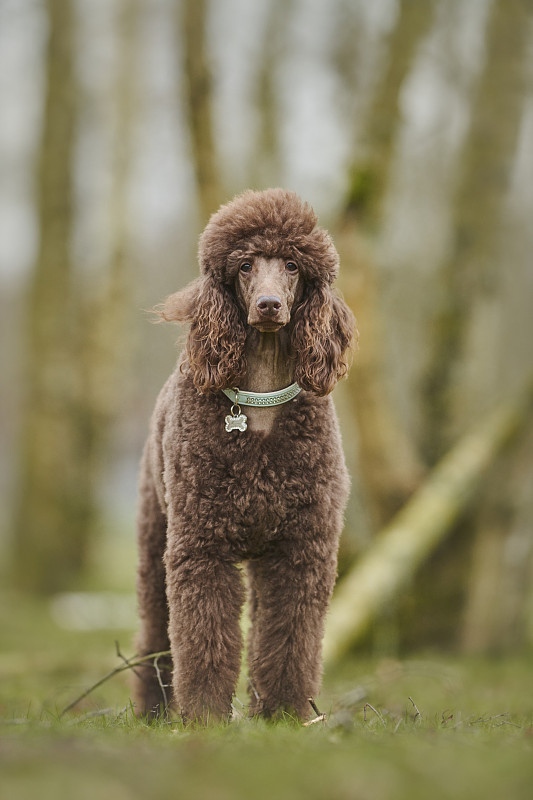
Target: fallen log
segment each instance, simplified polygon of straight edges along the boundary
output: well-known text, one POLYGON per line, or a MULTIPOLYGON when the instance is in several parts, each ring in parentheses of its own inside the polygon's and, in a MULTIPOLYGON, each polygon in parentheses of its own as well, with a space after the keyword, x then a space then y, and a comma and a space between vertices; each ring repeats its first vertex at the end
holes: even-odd
POLYGON ((398 593, 420 566, 452 529, 455 522, 468 505, 479 486, 486 471, 506 446, 512 442, 525 426, 533 409, 533 379, 525 390, 490 413, 455 445, 433 470, 420 488, 386 527, 377 535, 374 543, 340 582, 333 597, 327 620, 324 644, 324 663, 327 668, 341 659, 362 636, 379 613, 398 593))

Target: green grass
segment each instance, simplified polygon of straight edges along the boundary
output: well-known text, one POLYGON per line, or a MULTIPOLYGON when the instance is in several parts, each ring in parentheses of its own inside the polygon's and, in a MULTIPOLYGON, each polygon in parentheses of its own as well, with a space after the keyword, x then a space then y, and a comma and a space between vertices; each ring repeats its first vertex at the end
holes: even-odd
MULTIPOLYGON (((180 723, 148 725, 133 718, 129 705, 128 675, 119 675, 93 692, 72 712, 59 719, 59 713, 69 701, 119 663, 113 641, 119 637, 123 652, 132 654, 130 631, 69 632, 56 627, 45 603, 35 603, 21 596, 0 596, 0 800, 64 798, 125 800, 131 798, 199 798, 222 800, 237 798, 318 798, 370 800, 446 798, 512 798, 530 800, 533 784, 533 695, 531 657, 487 660, 434 656, 407 660, 359 659, 345 665, 334 674, 327 675, 318 706, 328 714, 328 721, 303 728, 288 720, 273 725, 246 719, 201 731, 184 729, 180 723)), ((242 686, 237 695, 245 701, 242 686)))

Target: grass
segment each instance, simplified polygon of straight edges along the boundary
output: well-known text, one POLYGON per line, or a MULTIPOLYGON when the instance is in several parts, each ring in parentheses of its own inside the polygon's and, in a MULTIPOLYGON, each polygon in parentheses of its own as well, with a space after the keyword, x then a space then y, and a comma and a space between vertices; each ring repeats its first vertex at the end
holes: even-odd
MULTIPOLYGON (((54 623, 47 606, 13 594, 0 597, 0 799, 9 800, 72 798, 78 799, 195 798, 221 800, 240 798, 315 798, 367 800, 465 798, 472 800, 492 798, 529 799, 533 782, 533 699, 530 657, 490 660, 437 656, 403 660, 358 658, 327 677, 317 705, 328 714, 328 721, 303 728, 289 720, 273 725, 246 719, 204 730, 184 730, 180 723, 149 725, 134 718, 129 707, 128 677, 122 673, 97 689, 72 712, 59 719, 59 711, 81 692, 118 663, 113 640, 118 636, 124 653, 132 653, 130 631, 64 631, 54 623)), ((245 700, 242 686, 237 695, 245 700)))

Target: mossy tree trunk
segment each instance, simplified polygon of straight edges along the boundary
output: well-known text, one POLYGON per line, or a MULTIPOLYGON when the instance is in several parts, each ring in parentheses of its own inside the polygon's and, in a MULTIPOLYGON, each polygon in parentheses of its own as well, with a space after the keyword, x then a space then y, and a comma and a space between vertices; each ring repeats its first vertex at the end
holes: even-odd
POLYGON ((208 4, 207 0, 182 0, 177 6, 177 24, 184 53, 185 110, 189 129, 192 160, 196 179, 199 209, 202 227, 223 199, 217 157, 213 119, 212 88, 213 81, 207 42, 208 4))
POLYGON ((434 4, 403 0, 399 5, 398 18, 387 43, 383 69, 372 96, 364 124, 364 145, 362 157, 357 157, 352 165, 350 179, 343 216, 337 238, 341 259, 345 265, 345 274, 352 272, 353 280, 345 280, 343 287, 347 300, 357 315, 360 338, 360 349, 350 376, 350 390, 357 427, 361 477, 374 529, 379 530, 403 504, 420 483, 424 469, 414 444, 407 435, 396 412, 387 388, 382 322, 379 305, 379 274, 371 241, 378 232, 382 219, 382 208, 391 176, 395 143, 401 124, 399 109, 400 92, 411 69, 417 52, 432 20, 434 4))
POLYGON ((333 599, 328 617, 324 647, 324 656, 327 664, 334 664, 357 643, 376 619, 388 608, 415 573, 447 535, 452 532, 456 521, 474 497, 482 479, 500 457, 503 450, 516 440, 530 421, 533 408, 533 380, 529 385, 513 399, 491 413, 459 441, 457 445, 439 462, 418 491, 384 530, 361 559, 341 581, 333 599))
POLYGON ((379 311, 379 292, 376 269, 372 253, 352 228, 348 227, 338 233, 336 239, 343 263, 350 265, 351 277, 343 279, 343 291, 346 301, 355 312, 360 333, 360 342, 348 380, 347 393, 357 428, 358 462, 363 492, 372 528, 375 532, 381 529, 402 506, 420 484, 425 472, 414 445, 405 432, 397 415, 387 387, 382 327, 379 311))
MULTIPOLYGON (((449 253, 441 273, 440 310, 435 319, 426 376, 423 386, 424 411, 423 450, 428 461, 433 464, 471 423, 480 409, 490 408, 491 398, 506 396, 499 377, 494 343, 498 338, 495 330, 484 331, 483 344, 472 352, 472 336, 482 310, 499 309, 491 318, 492 327, 499 324, 503 302, 500 244, 505 227, 505 212, 523 117, 532 8, 521 0, 495 0, 489 11, 486 42, 485 65, 473 98, 470 130, 459 167, 453 217, 454 229, 449 253), (465 385, 465 377, 476 361, 476 384, 465 385)), ((518 533, 515 522, 522 468, 514 464, 521 452, 517 447, 495 471, 479 504, 439 569, 459 574, 465 561, 471 569, 463 587, 449 582, 433 603, 436 615, 460 590, 464 604, 464 621, 448 622, 448 627, 464 649, 477 652, 517 647, 526 630, 518 621, 531 582, 528 563, 516 565, 505 556, 520 537, 522 550, 531 546, 531 536, 524 527, 518 533), (508 476, 514 474, 516 479, 511 483, 508 476)))
POLYGON ((530 426, 529 435, 523 437, 493 471, 482 495, 473 545, 472 562, 467 588, 467 594, 460 635, 460 646, 467 653, 501 653, 519 649, 531 643, 530 636, 531 597, 533 590, 533 534, 530 521, 533 504, 531 497, 533 431, 530 426))
POLYGON ((27 306, 26 403, 22 418, 22 438, 19 490, 15 522, 15 575, 19 586, 40 591, 51 591, 66 584, 71 576, 77 574, 83 563, 86 551, 85 533, 92 508, 78 474, 80 436, 83 440, 82 422, 77 410, 77 346, 73 308, 74 279, 71 255, 71 238, 73 213, 71 176, 76 120, 73 42, 73 10, 71 0, 47 0, 49 36, 46 58, 46 94, 37 179, 37 206, 40 234, 38 254, 31 280, 27 306))
POLYGON ((389 35, 381 74, 372 95, 364 124, 361 144, 362 154, 353 159, 350 169, 350 181, 346 204, 346 212, 353 212, 359 225, 366 234, 379 232, 383 215, 383 205, 389 185, 398 131, 401 123, 400 104, 401 91, 410 73, 421 43, 428 32, 435 11, 435 3, 430 0, 400 0, 397 20, 389 35))
POLYGON ((119 20, 118 55, 112 186, 109 211, 110 243, 109 261, 91 274, 91 285, 85 285, 73 262, 71 238, 74 224, 73 177, 77 116, 74 47, 75 30, 72 0, 48 0, 49 38, 46 60, 46 96, 37 181, 37 203, 40 235, 39 250, 28 293, 26 373, 26 402, 22 417, 21 461, 14 524, 14 577, 19 587, 38 592, 49 593, 79 585, 99 519, 98 482, 120 388, 119 351, 123 354, 127 296, 127 191, 132 123, 135 34, 139 4, 125 0, 119 20))
POLYGON ((471 127, 459 167, 458 185, 454 202, 452 245, 441 273, 441 309, 435 320, 430 358, 424 383, 425 413, 424 449, 429 462, 433 463, 447 450, 456 434, 461 431, 461 400, 457 393, 457 380, 475 307, 484 296, 498 291, 498 251, 506 202, 522 119, 524 100, 527 50, 530 40, 531 6, 523 0, 495 0, 491 7, 487 33, 485 64, 471 110, 471 127))
POLYGON ((131 232, 130 184, 137 105, 136 91, 138 84, 137 61, 140 12, 140 0, 121 0, 117 21, 117 61, 113 87, 114 111, 111 121, 111 150, 113 169, 110 182, 108 221, 109 250, 93 297, 88 299, 80 291, 78 304, 85 334, 83 356, 79 369, 82 374, 84 405, 90 435, 86 445, 91 454, 89 466, 93 482, 97 477, 99 456, 105 448, 109 437, 109 429, 119 407, 129 353, 129 339, 128 330, 130 322, 128 310, 132 308, 132 254, 130 248, 131 232))
POLYGON ((251 185, 259 188, 280 185, 282 171, 282 159, 280 135, 281 127, 281 112, 276 83, 276 70, 288 43, 286 22, 293 8, 293 0, 272 0, 269 6, 259 56, 259 66, 256 90, 256 98, 259 121, 258 137, 251 167, 251 185))

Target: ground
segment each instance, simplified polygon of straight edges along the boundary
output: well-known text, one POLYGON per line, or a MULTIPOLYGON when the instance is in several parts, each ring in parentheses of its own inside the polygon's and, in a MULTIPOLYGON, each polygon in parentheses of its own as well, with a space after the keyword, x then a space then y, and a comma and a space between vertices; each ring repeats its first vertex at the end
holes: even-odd
MULTIPOLYGON (((509 659, 472 659, 435 653, 398 658, 359 656, 325 677, 324 690, 316 702, 329 719, 303 728, 288 720, 274 725, 238 718, 233 723, 204 731, 184 730, 180 723, 150 726, 134 719, 129 704, 129 686, 126 672, 105 683, 59 720, 60 711, 74 698, 120 662, 115 650, 115 638, 125 654, 132 654, 131 630, 65 631, 52 620, 48 603, 5 593, 0 600, 0 799, 55 798, 94 799, 165 798, 186 797, 219 800, 246 798, 312 798, 372 800, 487 798, 529 799, 533 782, 533 703, 531 654, 509 659)), ((244 685, 238 690, 239 700, 245 701, 244 685)))

